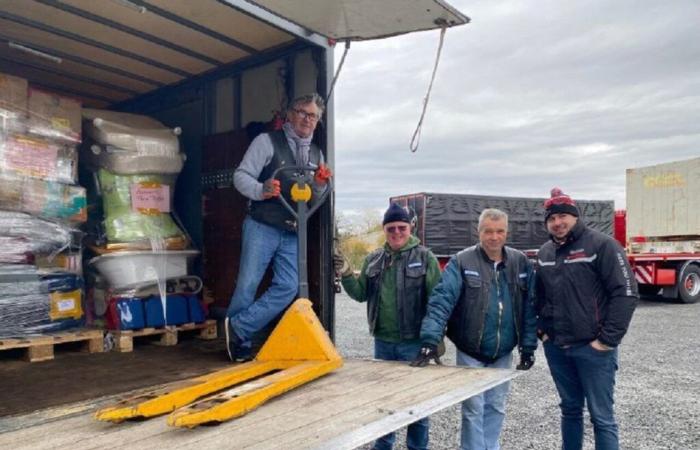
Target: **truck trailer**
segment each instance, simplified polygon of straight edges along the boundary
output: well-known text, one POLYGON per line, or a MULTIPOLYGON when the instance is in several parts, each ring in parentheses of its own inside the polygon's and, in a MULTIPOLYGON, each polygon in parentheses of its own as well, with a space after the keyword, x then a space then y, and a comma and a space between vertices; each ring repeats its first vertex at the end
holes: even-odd
MULTIPOLYGON (((478 243, 478 217, 485 208, 497 208, 507 213, 509 217, 509 232, 506 244, 524 252, 529 256, 534 256, 541 245, 547 241, 548 237, 544 222, 544 198, 496 196, 465 194, 437 193, 418 193, 398 196, 390 198, 390 202, 395 202, 409 209, 415 217, 415 234, 438 258, 443 268, 450 256, 465 248, 478 243)), ((614 201, 588 200, 576 200, 577 204, 581 212, 581 218, 590 227, 612 236, 614 229, 614 201)))
POLYGON ((626 182, 625 242, 629 259, 641 292, 650 296, 661 292, 663 297, 677 300, 684 303, 696 303, 700 297, 700 157, 688 160, 673 162, 638 168, 627 169, 626 182))
MULTIPOLYGON (((467 23, 469 19, 442 0, 360 2, 337 0, 202 0, 195 2, 180 0, 30 0, 0 2, 0 73, 28 81, 30 88, 92 108, 147 115, 180 132, 179 142, 186 157, 175 188, 174 210, 202 258, 194 262, 193 273, 203 278, 211 317, 220 317, 229 302, 238 270, 242 219, 246 213, 246 200, 233 188, 233 173, 249 145, 253 128, 278 126, 286 104, 301 93, 317 92, 327 98, 334 80, 334 43, 381 38, 416 31, 446 28, 467 23)), ((0 339, 2 390, 0 397, 0 448, 162 448, 168 446, 208 448, 353 448, 512 378, 514 372, 438 367, 416 369, 400 364, 353 360, 315 383, 304 386, 238 420, 187 434, 169 430, 162 418, 114 426, 97 423, 92 416, 95 410, 126 394, 136 394, 228 367, 221 341, 184 342, 168 348, 147 345, 130 353, 98 352, 32 363, 16 360, 5 342, 0 339)), ((309 297, 326 333, 333 337, 335 324, 332 252, 335 208, 331 197, 309 224, 309 297)), ((330 167, 334 168, 334 108, 332 96, 314 138, 330 167)), ((59 342, 48 336, 42 337, 51 347, 59 342)))

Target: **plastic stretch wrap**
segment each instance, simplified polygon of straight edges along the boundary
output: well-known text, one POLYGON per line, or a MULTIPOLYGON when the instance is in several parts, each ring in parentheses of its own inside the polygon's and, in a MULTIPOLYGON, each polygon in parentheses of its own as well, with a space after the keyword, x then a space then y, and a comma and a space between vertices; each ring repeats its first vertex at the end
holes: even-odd
POLYGON ((85 120, 85 133, 102 146, 114 147, 131 153, 135 156, 168 157, 180 157, 178 137, 180 132, 179 128, 171 129, 154 119, 146 116, 102 110, 90 109, 85 108, 82 113, 85 120))
POLYGON ((0 73, 0 133, 13 132, 17 131, 21 132, 26 129, 27 95, 27 81, 21 78, 16 77, 0 73))
POLYGON ((28 107, 29 117, 27 125, 28 132, 32 134, 71 143, 81 143, 81 104, 76 100, 31 88, 28 91, 28 107))
POLYGON ((87 218, 85 188, 78 186, 67 185, 53 181, 29 177, 23 177, 7 173, 0 172, 0 209, 25 212, 44 218, 66 220, 72 222, 84 222, 87 218))
POLYGON ((42 274, 28 270, 21 272, 10 266, 0 266, 0 338, 20 337, 67 329, 83 325, 84 321, 82 302, 82 279, 74 274, 61 273, 49 274, 42 274))
POLYGON ((35 256, 44 255, 55 256, 60 252, 69 248, 72 242, 72 238, 75 231, 63 224, 40 219, 23 213, 0 211, 0 263, 26 263, 33 262, 35 256))
POLYGON ((102 168, 98 173, 99 185, 102 196, 106 237, 109 242, 130 242, 179 237, 185 238, 184 234, 176 224, 170 214, 176 177, 172 175, 116 175, 102 168))
POLYGON ((51 140, 20 134, 0 134, 0 170, 20 176, 28 176, 70 184, 75 184, 77 177, 77 151, 74 145, 68 145, 55 140, 51 140))

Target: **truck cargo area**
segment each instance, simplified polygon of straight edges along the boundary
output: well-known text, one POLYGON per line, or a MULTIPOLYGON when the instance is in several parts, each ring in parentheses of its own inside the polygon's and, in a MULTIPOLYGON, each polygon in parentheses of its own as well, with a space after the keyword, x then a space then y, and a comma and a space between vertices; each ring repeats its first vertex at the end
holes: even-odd
POLYGON ((314 448, 334 450, 352 449, 496 385, 513 377, 515 372, 508 370, 437 366, 413 368, 401 363, 370 361, 348 361, 344 367, 313 383, 290 392, 241 418, 213 427, 201 427, 190 430, 168 428, 163 417, 145 421, 110 424, 94 421, 92 411, 112 399, 103 399, 71 405, 26 416, 8 418, 0 420, 0 447, 18 449, 63 448, 70 449, 97 448, 191 448, 195 446, 200 449, 240 448, 261 449, 299 449, 314 448))

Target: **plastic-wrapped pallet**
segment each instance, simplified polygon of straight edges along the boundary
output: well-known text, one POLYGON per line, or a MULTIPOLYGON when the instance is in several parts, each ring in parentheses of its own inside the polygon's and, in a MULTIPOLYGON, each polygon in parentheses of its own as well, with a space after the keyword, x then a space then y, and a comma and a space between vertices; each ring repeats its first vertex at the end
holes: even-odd
POLYGON ((21 337, 82 326, 85 322, 82 303, 82 278, 74 274, 66 273, 42 274, 30 266, 19 266, 7 265, 0 267, 0 338, 21 337))

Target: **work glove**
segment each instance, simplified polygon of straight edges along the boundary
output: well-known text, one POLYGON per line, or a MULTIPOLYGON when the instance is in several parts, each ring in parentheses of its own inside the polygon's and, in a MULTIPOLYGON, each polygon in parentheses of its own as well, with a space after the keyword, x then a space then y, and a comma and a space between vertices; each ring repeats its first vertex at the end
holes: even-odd
POLYGON ((280 181, 276 179, 270 178, 263 183, 263 199, 268 199, 279 196, 281 192, 280 181))
POLYGON ((436 345, 432 344, 422 344, 418 354, 414 360, 410 364, 410 366, 415 367, 423 367, 429 364, 431 359, 435 361, 435 364, 442 365, 438 354, 438 350, 436 345))
POLYGON ((318 168, 315 172, 314 177, 315 183, 320 186, 325 186, 328 180, 332 176, 332 172, 330 168, 324 164, 320 164, 318 168))
POLYGON ((520 355, 520 363, 516 367, 517 370, 523 370, 525 371, 530 369, 534 365, 535 361, 535 356, 533 352, 527 351, 523 351, 520 355))
POLYGON ((350 276, 353 272, 348 261, 337 246, 334 251, 334 256, 333 256, 335 272, 343 277, 350 276))

